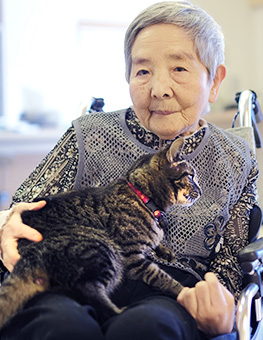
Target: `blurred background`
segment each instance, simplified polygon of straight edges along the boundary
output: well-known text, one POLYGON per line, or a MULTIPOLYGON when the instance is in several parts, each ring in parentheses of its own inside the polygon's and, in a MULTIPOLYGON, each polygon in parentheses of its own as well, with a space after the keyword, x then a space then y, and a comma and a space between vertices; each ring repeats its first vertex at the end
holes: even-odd
MULTIPOLYGON (((98 1, 82 0, 0 0, 0 209, 7 207, 15 190, 25 178, 54 145, 71 121, 79 116, 84 106, 90 106, 93 97, 103 97, 105 102, 104 110, 108 111, 128 107, 131 103, 124 73, 123 41, 126 28, 136 15, 147 6, 156 2, 155 0, 134 0, 130 1, 116 0, 102 0, 98 1)), ((263 0, 191 0, 213 16, 222 27, 226 41, 226 62, 228 73, 222 85, 218 101, 213 105, 207 119, 223 127, 230 127, 232 118, 236 111, 234 98, 236 92, 251 88, 257 93, 259 102, 263 107, 263 0)), ((259 204, 263 207, 262 175, 259 184, 259 204)), ((262 149, 257 149, 261 170, 263 163, 262 149)), ((263 123, 259 123, 262 137, 263 123)))

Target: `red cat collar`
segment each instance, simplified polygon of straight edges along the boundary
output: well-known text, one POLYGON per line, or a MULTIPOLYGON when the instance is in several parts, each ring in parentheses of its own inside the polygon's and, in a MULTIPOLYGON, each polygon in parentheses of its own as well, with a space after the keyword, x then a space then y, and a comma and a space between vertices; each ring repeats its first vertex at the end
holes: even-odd
POLYGON ((165 228, 167 223, 166 224, 166 220, 164 216, 164 212, 161 211, 150 198, 145 195, 139 190, 134 187, 131 183, 127 181, 127 183, 129 186, 137 195, 152 212, 154 216, 159 223, 162 228, 165 228))

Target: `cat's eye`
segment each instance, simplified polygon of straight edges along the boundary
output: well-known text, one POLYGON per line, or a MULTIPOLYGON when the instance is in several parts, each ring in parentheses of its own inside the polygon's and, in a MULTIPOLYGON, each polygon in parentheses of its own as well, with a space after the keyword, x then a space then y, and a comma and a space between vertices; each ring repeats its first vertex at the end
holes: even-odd
POLYGON ((179 175, 176 179, 178 181, 185 177, 187 177, 192 181, 194 181, 194 174, 190 174, 187 172, 183 172, 183 173, 179 175))
POLYGON ((189 173, 185 172, 182 173, 178 175, 180 176, 176 177, 176 181, 177 179, 178 181, 182 179, 184 177, 190 176, 189 175, 189 173))

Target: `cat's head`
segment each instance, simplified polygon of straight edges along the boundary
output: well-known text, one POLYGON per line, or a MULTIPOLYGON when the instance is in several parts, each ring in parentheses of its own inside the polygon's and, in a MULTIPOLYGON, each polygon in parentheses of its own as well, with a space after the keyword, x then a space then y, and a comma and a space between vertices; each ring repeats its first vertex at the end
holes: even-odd
POLYGON ((201 190, 198 183, 195 169, 185 160, 181 157, 181 153, 184 141, 182 137, 172 142, 171 146, 165 148, 153 155, 146 155, 139 159, 131 169, 127 172, 127 179, 137 188, 147 196, 153 199, 158 206, 164 210, 167 210, 170 206, 175 204, 186 205, 191 205, 201 196, 201 190))
POLYGON ((191 205, 198 199, 200 198, 202 192, 197 180, 197 175, 194 167, 188 162, 181 157, 181 153, 183 146, 184 142, 183 138, 179 138, 172 143, 170 147, 166 148, 166 160, 168 161, 169 165, 167 170, 165 170, 166 166, 164 166, 164 172, 166 172, 168 177, 171 181, 173 183, 175 195, 175 204, 191 205))

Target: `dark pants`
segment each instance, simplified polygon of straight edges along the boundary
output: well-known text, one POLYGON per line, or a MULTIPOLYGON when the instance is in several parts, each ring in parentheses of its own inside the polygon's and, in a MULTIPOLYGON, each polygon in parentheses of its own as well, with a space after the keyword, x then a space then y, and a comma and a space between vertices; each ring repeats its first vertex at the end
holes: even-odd
POLYGON ((197 330, 195 322, 185 309, 179 305, 176 301, 170 298, 157 295, 149 296, 143 300, 134 303, 120 315, 109 320, 101 328, 96 321, 96 314, 93 308, 88 306, 82 306, 70 298, 59 294, 51 293, 42 293, 29 302, 24 310, 18 313, 4 328, 1 333, 1 340, 83 340, 100 340, 104 339, 111 340, 160 340, 199 339, 199 333, 197 330))
MULTIPOLYGON (((62 294, 48 292, 40 294, 32 299, 26 304, 25 308, 16 314, 6 325, 0 333, 0 340, 97 340, 200 340, 207 339, 197 328, 195 320, 191 316, 175 299, 159 295, 148 286, 142 282, 132 281, 128 281, 118 289, 113 297, 113 301, 120 306, 130 306, 119 315, 110 319, 101 327, 98 324, 95 310, 89 306, 82 306, 69 297, 62 294)), ((194 286, 197 281, 192 275, 173 268, 165 268, 175 279, 179 279, 184 286, 194 286)), ((235 339, 228 335, 217 340, 235 339)))

